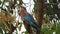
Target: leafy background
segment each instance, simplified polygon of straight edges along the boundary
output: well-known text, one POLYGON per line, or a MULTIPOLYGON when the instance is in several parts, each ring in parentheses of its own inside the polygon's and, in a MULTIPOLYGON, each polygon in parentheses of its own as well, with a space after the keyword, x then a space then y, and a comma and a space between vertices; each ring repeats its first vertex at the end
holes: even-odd
MULTIPOLYGON (((14 0, 14 1, 13 0, 0 0, 0 34, 12 34, 15 31, 16 34, 18 34, 18 30, 21 31, 21 28, 22 28, 23 24, 22 22, 19 22, 19 20, 16 20, 17 17, 16 16, 17 16, 17 11, 15 11, 19 9, 19 6, 24 5, 25 7, 28 7, 28 6, 26 6, 27 3, 25 3, 22 0, 14 0), (12 15, 10 13, 14 13, 12 15), (6 5, 6 3, 9 3, 6 5), (17 23, 15 24, 15 23, 17 23), (17 30, 17 29, 19 29, 17 30), (13 16, 12 16, 13 15, 13 16), (14 25, 15 25, 15 26, 14 25)), ((43 8, 44 9, 44 19, 43 19, 44 20, 42 25, 42 31, 44 32, 44 34, 53 34, 54 32, 55 34, 59 34, 60 33, 60 21, 59 21, 60 20, 60 8, 58 8, 59 6, 58 6, 60 2, 60 0, 57 1, 56 0, 49 0, 47 1, 47 0, 42 1, 44 2, 45 7, 43 8), (50 1, 48 2, 48 1, 50 1), (49 23, 49 22, 51 22, 49 23)), ((35 4, 33 4, 34 5, 34 7, 32 11, 33 13, 32 14, 33 14, 33 16, 35 16, 36 19, 38 16, 37 16, 38 10, 37 9, 39 8, 37 7, 38 5, 37 4, 39 0, 33 0, 35 4)), ((20 34, 26 33, 25 34, 28 34, 28 32, 27 31, 25 31, 20 34)), ((41 15, 42 17, 43 15, 41 15)), ((31 5, 28 5, 31 6, 31 5)), ((18 18, 19 19, 19 18, 18 18)))

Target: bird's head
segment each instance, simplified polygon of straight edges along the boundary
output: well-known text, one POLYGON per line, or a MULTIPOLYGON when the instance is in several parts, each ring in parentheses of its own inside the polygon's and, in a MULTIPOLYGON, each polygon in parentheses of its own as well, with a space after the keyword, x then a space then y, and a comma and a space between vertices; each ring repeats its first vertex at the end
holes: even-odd
POLYGON ((18 11, 18 15, 22 17, 26 15, 27 11, 26 8, 21 6, 19 10, 18 11))

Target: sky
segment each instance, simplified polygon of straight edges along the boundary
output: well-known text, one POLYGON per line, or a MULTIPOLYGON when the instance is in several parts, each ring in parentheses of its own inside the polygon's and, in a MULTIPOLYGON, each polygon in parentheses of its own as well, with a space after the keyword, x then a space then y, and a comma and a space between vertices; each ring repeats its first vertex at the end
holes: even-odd
POLYGON ((32 12, 33 6, 34 8, 34 4, 33 0, 23 0, 24 3, 29 3, 27 4, 26 5, 27 12, 31 14, 32 12))

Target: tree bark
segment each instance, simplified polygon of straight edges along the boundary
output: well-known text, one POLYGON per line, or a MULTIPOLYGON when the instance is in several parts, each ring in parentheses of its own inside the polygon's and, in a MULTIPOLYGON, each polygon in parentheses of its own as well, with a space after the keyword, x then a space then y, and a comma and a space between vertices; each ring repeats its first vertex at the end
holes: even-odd
MULTIPOLYGON (((37 23, 40 27, 40 30, 42 25, 43 21, 42 23, 44 12, 44 1, 42 0, 37 0, 37 23)), ((38 32, 37 30, 37 34, 41 34, 38 32)))

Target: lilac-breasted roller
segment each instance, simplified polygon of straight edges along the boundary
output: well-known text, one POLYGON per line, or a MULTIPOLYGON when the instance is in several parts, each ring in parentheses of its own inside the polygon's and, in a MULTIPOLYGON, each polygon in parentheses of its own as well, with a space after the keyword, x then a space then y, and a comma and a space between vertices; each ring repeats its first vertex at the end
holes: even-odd
POLYGON ((36 29, 36 30, 40 32, 42 30, 40 28, 36 23, 33 17, 31 17, 33 16, 29 14, 25 8, 21 8, 20 12, 17 13, 21 16, 21 18, 23 21, 26 20, 30 26, 31 26, 36 29))

